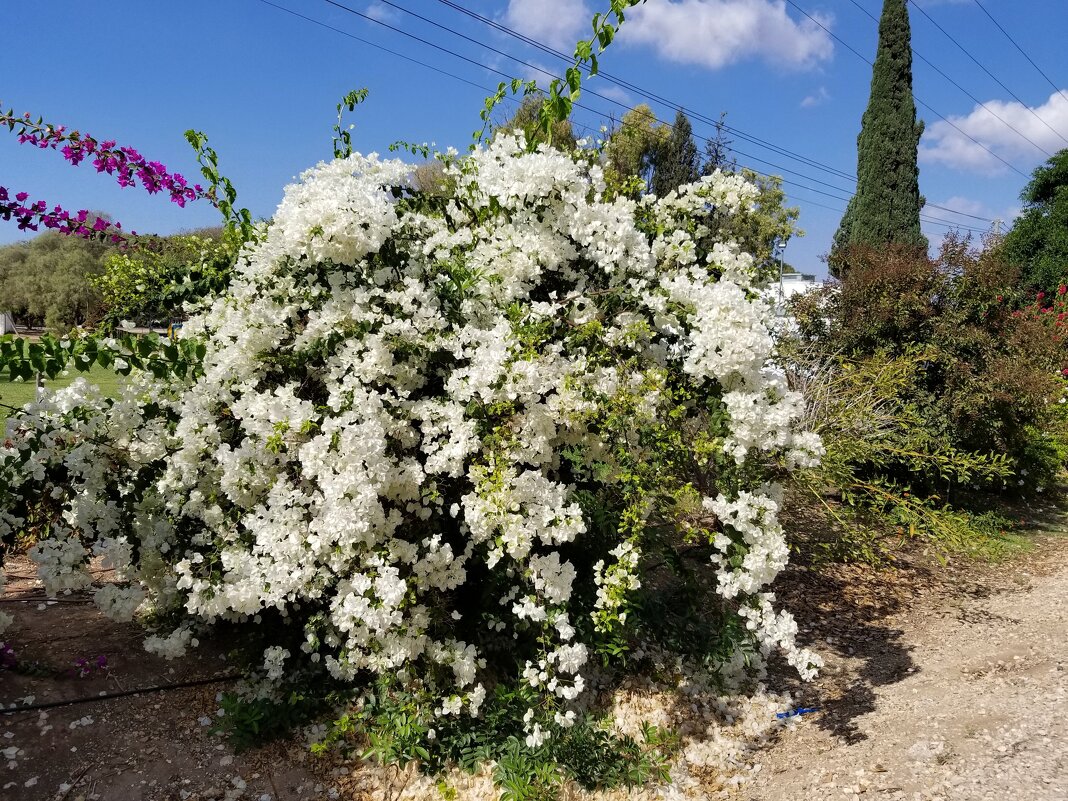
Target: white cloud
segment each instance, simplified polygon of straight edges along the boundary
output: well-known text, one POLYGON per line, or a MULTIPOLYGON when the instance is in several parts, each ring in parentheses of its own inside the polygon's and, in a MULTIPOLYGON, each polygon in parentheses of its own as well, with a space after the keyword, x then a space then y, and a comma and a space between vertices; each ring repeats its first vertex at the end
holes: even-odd
POLYGON ((384 23, 395 24, 399 22, 402 15, 399 11, 384 4, 376 1, 371 3, 367 8, 365 12, 371 18, 384 23))
MULTIPOLYGON (((808 18, 796 21, 788 15, 783 0, 649 0, 632 10, 619 34, 621 41, 651 45, 663 59, 717 69, 740 61, 757 58, 773 65, 800 68, 810 67, 833 56, 833 45, 829 34, 808 18)), ((831 18, 814 14, 821 24, 830 27, 831 18)))
POLYGON ((591 81, 583 86, 589 91, 595 91, 599 94, 616 101, 628 107, 632 107, 634 102, 630 95, 620 86, 613 84, 600 84, 595 81, 591 81))
POLYGON ((1018 102, 992 100, 974 108, 969 115, 948 118, 959 130, 941 120, 929 124, 922 140, 919 152, 920 160, 927 163, 940 163, 955 168, 986 173, 998 173, 1006 167, 985 148, 1009 162, 1030 165, 1047 157, 1043 151, 1053 153, 1067 146, 1056 130, 1068 137, 1068 96, 1054 92, 1044 104, 1030 108, 1018 102), (1037 148, 1011 129, 1006 122, 1041 148, 1037 148))
POLYGON ((573 52, 577 40, 592 35, 591 20, 594 13, 583 0, 510 0, 504 15, 504 23, 529 37, 569 54, 573 52))
POLYGON ((806 96, 800 103, 802 108, 812 108, 826 103, 830 99, 830 95, 825 86, 821 86, 814 94, 806 96))
MULTIPOLYGON (((643 4, 629 10, 619 34, 619 42, 651 46, 662 59, 716 69, 744 60, 761 59, 772 65, 799 68, 810 67, 831 57, 833 50, 832 38, 808 17, 796 21, 788 15, 784 0, 647 0, 643 4)), ((577 39, 591 36, 592 8, 583 0, 510 0, 504 18, 506 24, 533 38, 571 54, 577 39)), ((832 20, 828 15, 812 14, 822 24, 830 28, 832 20)))

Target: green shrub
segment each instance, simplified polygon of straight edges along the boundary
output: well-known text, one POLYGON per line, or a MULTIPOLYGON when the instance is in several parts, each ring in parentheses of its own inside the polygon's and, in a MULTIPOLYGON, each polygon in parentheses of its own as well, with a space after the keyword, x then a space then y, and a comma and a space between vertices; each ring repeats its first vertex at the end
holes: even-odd
MULTIPOLYGON (((975 251, 967 240, 948 237, 937 260, 909 248, 890 247, 882 251, 859 248, 850 253, 853 266, 844 284, 808 296, 796 305, 801 340, 827 358, 868 359, 876 356, 913 362, 912 378, 897 385, 895 399, 913 416, 913 424, 923 430, 912 435, 928 441, 931 449, 1004 458, 1016 480, 1024 476, 1027 489, 1048 485, 1060 469, 1047 438, 1057 426, 1057 403, 1063 395, 1057 373, 1059 349, 1038 321, 1014 313, 1017 274, 991 250, 975 251)), ((916 465, 902 464, 892 469, 888 475, 931 491, 972 486, 971 478, 916 473, 916 465)))
POLYGON ((221 229, 208 229, 204 231, 162 238, 140 248, 112 253, 104 262, 102 272, 89 280, 101 299, 106 319, 114 325, 126 320, 144 324, 184 317, 183 302, 215 294, 225 288, 238 247, 237 242, 222 234, 221 229))
POLYGON ((1043 326, 1049 322, 1017 312, 1016 275, 992 250, 975 251, 967 240, 949 237, 936 260, 914 249, 893 246, 881 251, 856 247, 850 254, 851 269, 844 283, 803 296, 793 303, 798 329, 780 341, 779 357, 791 386, 806 395, 806 426, 821 436, 826 452, 819 466, 793 477, 794 501, 818 508, 834 535, 809 544, 832 556, 880 561, 885 533, 927 538, 944 550, 997 550, 1010 523, 996 512, 1003 492, 1041 492, 1055 481, 1068 456, 1068 410, 1063 402, 1064 381, 1057 371, 1060 345, 1043 326))

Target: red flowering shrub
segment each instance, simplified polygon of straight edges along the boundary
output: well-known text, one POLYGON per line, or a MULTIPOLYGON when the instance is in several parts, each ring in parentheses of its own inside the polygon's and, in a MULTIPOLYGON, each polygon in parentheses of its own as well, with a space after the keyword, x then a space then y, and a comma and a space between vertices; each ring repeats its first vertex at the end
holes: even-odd
MULTIPOLYGON (((1066 450, 1063 413, 1064 384, 1056 374, 1067 367, 1065 302, 1068 289, 1058 295, 1053 304, 1019 311, 1018 272, 991 250, 975 250, 967 239, 948 237, 937 259, 913 248, 855 249, 850 253, 850 270, 843 283, 806 297, 795 309, 802 336, 832 358, 863 359, 878 354, 892 358, 922 353, 917 379, 899 388, 893 402, 917 411, 926 439, 934 450, 1003 457, 1028 487, 1045 485, 1061 467, 1066 450)), ((917 476, 902 473, 898 479, 915 483, 917 476)))
POLYGON ((1062 375, 1068 378, 1068 286, 1062 284, 1051 297, 1042 291, 1038 293, 1033 303, 1016 312, 1016 316, 1036 321, 1046 330, 1059 355, 1059 367, 1062 375))

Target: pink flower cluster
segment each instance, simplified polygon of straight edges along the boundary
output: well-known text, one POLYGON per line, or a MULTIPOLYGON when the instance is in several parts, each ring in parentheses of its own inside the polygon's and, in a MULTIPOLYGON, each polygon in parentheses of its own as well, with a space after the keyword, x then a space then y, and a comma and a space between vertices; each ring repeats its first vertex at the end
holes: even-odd
MULTIPOLYGON (((57 205, 50 212, 45 201, 41 200, 29 202, 29 195, 24 192, 17 193, 12 197, 7 188, 0 186, 0 219, 9 220, 15 217, 19 230, 38 231, 40 226, 66 234, 88 239, 97 239, 117 244, 125 244, 128 238, 121 233, 121 223, 113 223, 99 217, 91 217, 90 212, 84 209, 72 214, 57 205)), ((131 232, 129 236, 135 236, 137 232, 131 232)))
POLYGON ((151 194, 167 191, 171 200, 183 208, 187 202, 203 198, 215 201, 199 184, 189 186, 187 180, 179 173, 169 173, 164 165, 157 161, 148 161, 132 147, 117 147, 114 140, 99 141, 91 136, 75 131, 67 132, 66 126, 52 126, 41 121, 33 122, 28 113, 21 117, 14 116, 14 112, 0 110, 0 125, 5 125, 14 133, 17 128, 19 142, 31 144, 43 149, 58 149, 72 166, 90 158, 97 171, 115 176, 121 187, 135 186, 138 182, 151 194))

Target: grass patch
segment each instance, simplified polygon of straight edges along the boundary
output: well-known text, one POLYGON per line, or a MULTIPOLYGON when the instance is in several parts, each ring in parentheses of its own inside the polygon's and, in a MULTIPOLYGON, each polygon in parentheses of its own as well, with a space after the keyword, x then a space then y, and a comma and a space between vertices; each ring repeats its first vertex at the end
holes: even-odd
MULTIPOLYGON (((46 387, 53 390, 68 386, 79 376, 85 377, 91 384, 96 384, 105 395, 113 396, 118 394, 120 376, 111 369, 105 368, 97 364, 89 371, 84 373, 72 370, 67 375, 44 381, 46 387)), ((12 381, 0 379, 0 420, 6 419, 16 409, 35 400, 36 388, 33 381, 12 381)))

